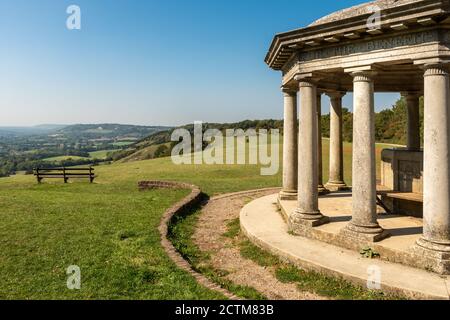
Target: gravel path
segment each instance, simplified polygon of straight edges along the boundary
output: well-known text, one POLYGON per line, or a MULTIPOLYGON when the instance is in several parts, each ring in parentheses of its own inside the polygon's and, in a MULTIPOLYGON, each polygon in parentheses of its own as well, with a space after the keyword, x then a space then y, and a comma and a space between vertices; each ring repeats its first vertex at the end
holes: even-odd
POLYGON ((275 193, 277 189, 268 189, 246 193, 238 193, 212 198, 203 209, 199 219, 196 231, 194 235, 194 241, 201 251, 208 252, 211 257, 211 262, 214 268, 229 272, 227 278, 235 284, 246 285, 252 287, 271 300, 322 300, 324 298, 312 293, 300 291, 295 284, 287 284, 279 282, 274 275, 274 269, 262 267, 250 260, 243 258, 240 253, 239 247, 230 239, 222 235, 228 230, 227 225, 230 221, 239 217, 240 210, 249 202, 256 198, 275 193))

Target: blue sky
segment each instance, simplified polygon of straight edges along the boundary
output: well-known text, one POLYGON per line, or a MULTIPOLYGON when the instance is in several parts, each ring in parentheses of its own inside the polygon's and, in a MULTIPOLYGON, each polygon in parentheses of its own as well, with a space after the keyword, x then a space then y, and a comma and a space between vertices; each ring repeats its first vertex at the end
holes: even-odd
MULTIPOLYGON (((70 0, 0 0, 0 116, 0 126, 58 123, 62 124, 111 122, 150 125, 180 125, 195 121, 230 122, 247 119, 282 118, 282 96, 279 90, 281 75, 267 67, 263 60, 274 34, 304 26, 325 14, 366 1, 357 0, 323 1, 285 0, 270 1, 250 0, 70 0), (72 4, 80 5, 82 16, 82 30, 67 30, 66 25, 66 8, 72 4)), ((392 105, 399 95, 376 95, 376 106, 378 110, 392 105)), ((344 105, 351 108, 351 96, 344 97, 344 105)))

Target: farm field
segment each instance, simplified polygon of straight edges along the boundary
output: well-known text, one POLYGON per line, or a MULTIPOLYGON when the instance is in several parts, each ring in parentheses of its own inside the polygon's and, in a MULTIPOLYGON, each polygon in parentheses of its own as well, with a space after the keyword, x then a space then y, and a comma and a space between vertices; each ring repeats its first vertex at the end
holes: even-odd
POLYGON ((43 159, 43 161, 51 162, 56 161, 74 160, 79 160, 90 159, 86 157, 74 156, 58 156, 56 157, 52 157, 43 159))
POLYGON ((115 142, 111 145, 118 147, 122 147, 130 145, 136 142, 137 141, 123 141, 119 142, 115 142))
MULTIPOLYGON (((176 268, 160 246, 157 227, 164 211, 187 194, 185 190, 156 190, 138 193, 137 182, 141 180, 172 180, 194 183, 210 196, 230 192, 277 186, 281 186, 281 170, 276 176, 260 176, 260 166, 244 165, 174 165, 169 158, 158 159, 100 166, 96 168, 97 179, 94 184, 73 181, 65 186, 62 181, 52 181, 37 185, 33 176, 19 175, 0 179, 0 200, 2 207, 0 214, 0 298, 7 299, 212 299, 224 298, 218 294, 198 285, 193 277, 176 268), (71 265, 80 265, 82 276, 82 290, 71 291, 66 288, 66 268, 71 265)), ((351 144, 345 144, 345 174, 347 183, 351 184, 351 144)), ((324 139, 324 181, 327 181, 328 155, 328 141, 324 139)), ((377 147, 378 160, 382 146, 377 147)))
POLYGON ((65 156, 60 156, 43 159, 45 161, 51 162, 56 161, 77 160, 83 160, 96 159, 101 160, 106 159, 107 156, 109 152, 118 151, 116 150, 110 149, 112 150, 102 150, 91 152, 89 153, 89 157, 71 156, 73 155, 65 156))

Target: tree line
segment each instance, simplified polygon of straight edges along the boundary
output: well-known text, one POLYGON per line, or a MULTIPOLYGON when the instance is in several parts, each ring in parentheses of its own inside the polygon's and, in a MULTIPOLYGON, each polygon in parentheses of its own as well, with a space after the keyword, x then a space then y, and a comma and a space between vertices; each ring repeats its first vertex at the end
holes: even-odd
MULTIPOLYGON (((401 97, 391 109, 383 110, 375 114, 375 138, 376 142, 406 145, 407 141, 407 107, 405 99, 401 97)), ((352 142, 353 114, 347 109, 343 107, 343 139, 348 142, 352 142)), ((330 114, 322 116, 322 131, 324 137, 329 137, 330 131, 330 114)), ((424 109, 423 98, 422 96, 419 103, 420 117, 421 137, 423 142, 424 109)))

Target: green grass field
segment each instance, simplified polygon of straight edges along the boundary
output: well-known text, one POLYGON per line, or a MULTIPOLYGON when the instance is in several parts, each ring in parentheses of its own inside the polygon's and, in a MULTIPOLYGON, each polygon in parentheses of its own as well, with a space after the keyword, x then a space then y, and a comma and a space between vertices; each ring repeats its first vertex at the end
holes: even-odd
POLYGON ((118 150, 98 150, 100 151, 89 152, 89 157, 71 156, 61 156, 46 158, 42 160, 50 162, 56 161, 77 160, 84 160, 95 159, 102 160, 106 159, 109 152, 113 152, 118 150))
POLYGON ((107 158, 108 153, 113 152, 118 150, 99 150, 101 151, 97 151, 91 152, 89 154, 90 158, 95 159, 97 159, 102 160, 107 158))
MULTIPOLYGON (((0 299, 54 299, 58 298, 75 299, 209 299, 222 298, 219 294, 199 286, 193 278, 175 267, 160 247, 157 228, 162 214, 169 206, 186 195, 188 191, 160 190, 137 192, 138 180, 157 179, 182 181, 197 184, 209 195, 281 185, 281 172, 275 176, 261 176, 259 166, 241 165, 174 165, 169 158, 100 166, 96 168, 97 179, 95 184, 75 181, 65 185, 60 181, 46 181, 38 186, 33 176, 19 175, 0 180, 0 299), (71 265, 80 265, 82 276, 82 288, 78 291, 71 291, 66 288, 66 268, 71 265)), ((351 184, 351 145, 345 144, 345 174, 347 182, 351 184)), ((328 162, 328 141, 324 139, 324 177, 326 182, 328 162)))
POLYGON ((76 160, 79 160, 90 159, 86 157, 74 156, 55 156, 57 157, 52 157, 43 159, 43 161, 53 162, 56 161, 76 160))
POLYGON ((113 146, 120 147, 127 146, 135 143, 137 141, 119 141, 121 142, 117 142, 113 143, 113 146))

